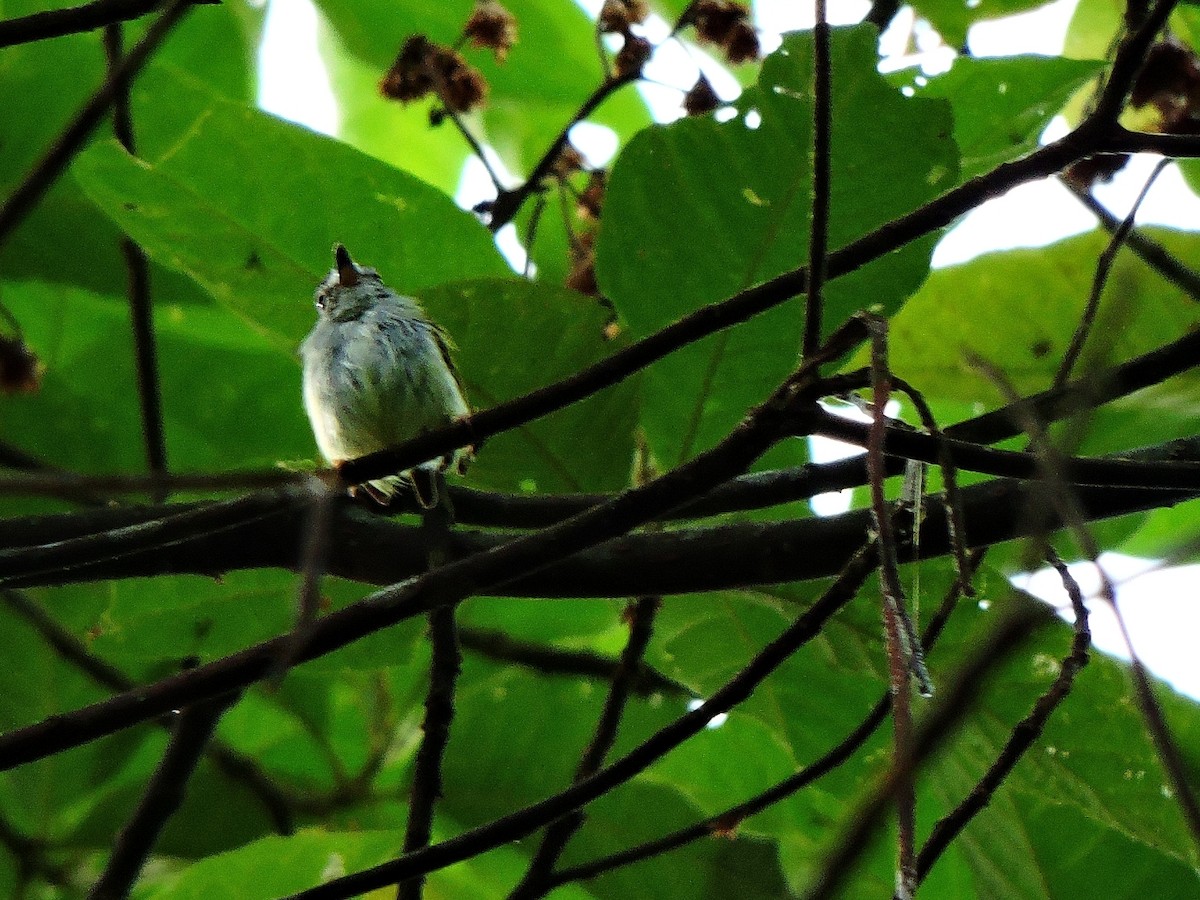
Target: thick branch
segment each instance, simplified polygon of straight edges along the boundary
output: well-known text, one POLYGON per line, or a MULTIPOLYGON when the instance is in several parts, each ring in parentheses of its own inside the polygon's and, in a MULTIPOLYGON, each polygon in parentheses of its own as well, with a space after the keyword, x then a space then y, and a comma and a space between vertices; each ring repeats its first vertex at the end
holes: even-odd
MULTIPOLYGON (((865 510, 832 517, 768 523, 742 523, 632 535, 614 540, 492 589, 499 596, 598 597, 684 593, 826 577, 836 572, 860 542, 870 522, 865 510)), ((26 565, 22 550, 0 552, 0 568, 7 586, 29 586, 164 574, 220 574, 231 570, 266 567, 297 569, 304 525, 294 496, 265 493, 233 501, 222 510, 191 509, 192 516, 208 513, 203 529, 189 531, 184 513, 165 521, 184 520, 163 540, 137 546, 146 513, 140 510, 104 510, 91 513, 93 526, 106 522, 125 526, 116 533, 130 542, 122 546, 105 534, 89 549, 86 537, 68 540, 83 529, 79 514, 10 521, 0 528, 0 542, 19 540, 30 531, 49 546, 35 548, 35 565, 26 565), (63 549, 83 556, 55 555, 63 549)), ((342 501, 335 509, 328 563, 330 573, 370 583, 389 584, 420 573, 424 568, 424 546, 417 528, 371 516, 342 501)), ((1115 488, 1112 481, 1077 489, 1089 521, 1173 505, 1200 494, 1200 464, 1154 460, 1195 460, 1198 455, 1195 438, 1143 450, 1138 458, 1075 460, 1070 466, 1112 466, 1111 474, 1131 480, 1141 473, 1156 473, 1185 488, 1115 488)), ((1042 526, 1024 513, 1043 490, 1038 482, 994 481, 962 490, 965 530, 976 547, 1036 534, 1042 526)), ((950 553, 944 508, 934 506, 924 520, 918 545, 921 559, 950 553)), ((512 535, 461 529, 451 534, 450 549, 457 559, 502 545, 512 535)), ((927 435, 892 430, 890 439, 936 454, 936 441, 927 435)), ((848 422, 845 436, 854 437, 860 425, 848 422)), ((912 559, 912 548, 901 548, 904 560, 912 559)))

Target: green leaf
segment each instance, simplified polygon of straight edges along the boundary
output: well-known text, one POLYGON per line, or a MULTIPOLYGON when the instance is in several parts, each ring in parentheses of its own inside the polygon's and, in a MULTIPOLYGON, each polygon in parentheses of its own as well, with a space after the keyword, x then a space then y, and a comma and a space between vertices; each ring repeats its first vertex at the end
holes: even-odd
MULTIPOLYGON (((927 85, 916 87, 916 96, 945 99, 951 103, 954 115, 954 138, 962 153, 962 178, 966 180, 989 171, 998 165, 1036 149, 1040 136, 1050 121, 1073 94, 1103 69, 1103 63, 1032 55, 997 59, 957 58, 949 72, 929 79, 927 85)), ((904 70, 905 80, 920 85, 926 81, 916 70, 904 70)))
MULTIPOLYGON (((243 320, 224 309, 173 303, 171 295, 161 296, 155 319, 168 458, 174 468, 185 471, 271 465, 281 459, 312 458, 316 453, 301 406, 299 366, 290 349, 282 351, 247 327, 243 320)), ((83 472, 141 471, 145 467, 128 310, 124 300, 43 282, 3 282, 4 301, 23 324, 26 338, 47 369, 39 392, 6 399, 0 437, 56 465, 83 472)))
MULTIPOLYGON (((986 375, 971 366, 969 354, 974 353, 1000 367, 1021 395, 1048 389, 1086 303, 1098 258, 1110 239, 1094 231, 1041 248, 989 254, 933 273, 924 286, 892 320, 890 335, 891 365, 894 371, 922 390, 930 400, 981 404, 983 409, 1004 403, 1002 394, 986 375)), ((1092 336, 1075 371, 1079 375, 1123 361, 1182 336, 1200 323, 1200 307, 1124 249, 1112 268, 1092 336)), ((1189 373, 1105 407, 1091 415, 1081 452, 1109 452, 1147 445, 1194 433, 1193 409, 1200 392, 1197 376, 1189 373)), ((1192 268, 1200 264, 1200 252, 1191 236, 1162 229, 1145 230, 1192 268)))
MULTIPOLYGON (((510 279, 460 282, 419 293, 433 317, 444 326, 459 348, 456 356, 472 406, 485 408, 553 382, 608 355, 625 341, 610 342, 603 336, 608 313, 592 300, 567 290, 510 279)), ((638 379, 634 377, 611 389, 485 443, 472 470, 472 481, 504 490, 569 491, 622 488, 628 484, 637 411, 638 379)))
MULTIPOLYGON (((796 33, 765 61, 758 85, 742 94, 734 120, 690 119, 641 133, 623 152, 613 170, 596 265, 602 287, 639 338, 693 310, 805 263, 808 254, 811 138, 811 40, 796 33)), ((859 27, 834 31, 833 166, 830 248, 837 248, 935 196, 957 179, 957 161, 946 103, 902 98, 876 71, 875 29, 859 27)), ((794 367, 800 344, 804 300, 799 299, 677 353, 648 372, 646 426, 654 451, 667 464, 713 444, 794 367)), ((920 284, 927 271, 931 240, 922 240, 828 286, 824 320, 826 334, 860 308, 876 305, 889 312, 920 284)))
MULTIPOLYGON (((393 288, 406 294, 450 279, 508 272, 485 229, 438 191, 343 144, 210 94, 204 109, 176 145, 151 160, 134 159, 112 144, 95 146, 80 157, 74 173, 91 198, 157 260, 190 276, 214 297, 253 324, 280 348, 294 349, 314 319, 306 298, 329 269, 329 249, 335 241, 344 242, 358 260, 376 267, 393 288)), ((205 90, 202 85, 179 80, 176 87, 184 96, 205 90)))

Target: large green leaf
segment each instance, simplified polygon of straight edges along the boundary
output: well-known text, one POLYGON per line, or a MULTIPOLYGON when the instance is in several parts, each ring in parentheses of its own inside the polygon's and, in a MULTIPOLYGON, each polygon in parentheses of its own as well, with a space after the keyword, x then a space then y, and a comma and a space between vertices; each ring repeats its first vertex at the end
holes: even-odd
MULTIPOLYGON (((419 293, 433 316, 446 328, 460 348, 457 355, 469 399, 475 407, 485 408, 565 377, 612 352, 614 343, 604 338, 605 312, 588 298, 566 290, 511 279, 459 282, 419 293)), ((632 462, 638 398, 636 378, 552 415, 488 441, 481 450, 474 478, 480 483, 508 490, 563 491, 622 488, 627 485, 632 462)))
MULTIPOLYGON (((1018 393, 1033 393, 1049 387, 1087 300, 1099 256, 1109 241, 1105 234, 1094 232, 1041 248, 995 253, 937 271, 891 322, 891 367, 934 400, 981 405, 985 409, 1003 403, 1001 391, 986 375, 972 366, 969 354, 976 354, 1002 369, 1018 393)), ((1110 275, 1092 336, 1076 369, 1077 375, 1131 358, 1182 336, 1200 322, 1200 307, 1126 250, 1120 253, 1110 275)), ((1083 451, 1108 452, 1142 446, 1193 433, 1200 386, 1195 375, 1185 375, 1100 409, 1091 416, 1083 451)), ((1189 235, 1154 228, 1147 232, 1189 265, 1200 265, 1200 249, 1189 235)))
MULTIPOLYGON (((738 117, 722 124, 710 118, 686 120, 644 132, 625 149, 614 169, 598 251, 598 271, 603 291, 611 297, 637 337, 647 334, 699 307, 803 264, 807 259, 811 184, 811 42, 806 35, 791 35, 764 64, 759 83, 737 102, 738 117)), ((830 247, 837 248, 931 198, 957 180, 957 161, 946 103, 904 98, 879 75, 873 28, 836 29, 833 44, 833 174, 830 247)), ((803 300, 797 299, 738 328, 710 338, 653 367, 649 372, 645 424, 655 451, 668 463, 707 447, 726 432, 794 366, 800 344, 803 300)), ((874 305, 891 312, 920 284, 927 271, 931 240, 922 240, 828 286, 824 325, 827 333, 859 309, 874 305)))
MULTIPOLYGON (((229 311, 176 301, 163 291, 155 318, 168 460, 181 471, 271 465, 280 460, 311 458, 315 452, 300 400, 298 363, 289 351, 280 351, 229 311)), ((139 471, 145 466, 128 312, 123 300, 41 282, 3 282, 5 302, 25 327, 26 338, 47 367, 40 392, 6 398, 0 432, 4 439, 55 464, 77 471, 139 471)))
POLYGON ((914 69, 899 74, 916 84, 916 96, 945 99, 951 103, 954 116, 954 138, 962 153, 962 177, 966 179, 983 174, 1003 163, 1036 149, 1040 136, 1051 119, 1074 93, 1100 71, 1102 63, 1030 55, 997 59, 958 58, 949 72, 927 80, 914 69))
MULTIPOLYGON (((307 301, 315 285, 328 271, 330 246, 343 241, 360 261, 377 267, 395 290, 410 292, 455 278, 508 272, 484 228, 435 189, 345 145, 212 95, 179 141, 151 160, 134 159, 112 144, 97 145, 80 157, 74 169, 77 178, 98 205, 146 248, 153 258, 186 274, 283 348, 293 348, 311 325, 313 314, 307 301)), ((202 85, 177 78, 176 89, 185 96, 205 91, 202 85)))
MULTIPOLYGON (((9 193, 104 77, 104 54, 98 32, 58 38, 52 41, 6 48, 0 59, 0 83, 4 83, 6 100, 0 109, 0 121, 4 150, 0 155, 0 195, 9 193)), ((106 292, 123 293, 127 275, 119 250, 119 233, 68 177, 59 181, 0 251, 0 269, 9 277, 24 277, 71 283, 106 292), (93 253, 79 254, 81 245, 96 249, 93 253)), ((261 15, 241 5, 200 6, 182 21, 157 54, 159 62, 206 82, 212 91, 248 101, 252 100, 251 53, 261 15), (225 47, 225 53, 211 53, 212 46, 225 47)), ((170 91, 169 83, 162 93, 151 89, 153 101, 133 104, 134 139, 143 150, 177 139, 178 95, 169 102, 160 102, 170 91)), ((152 283, 176 295, 189 292, 187 281, 157 268, 152 273, 152 283)), ((8 3, 7 16, 42 10, 46 4, 8 3)), ((126 28, 125 47, 133 45, 142 28, 138 24, 126 28)), ((144 72, 136 83, 144 89, 155 77, 144 72)), ((112 132, 106 124, 95 132, 101 140, 112 132)))

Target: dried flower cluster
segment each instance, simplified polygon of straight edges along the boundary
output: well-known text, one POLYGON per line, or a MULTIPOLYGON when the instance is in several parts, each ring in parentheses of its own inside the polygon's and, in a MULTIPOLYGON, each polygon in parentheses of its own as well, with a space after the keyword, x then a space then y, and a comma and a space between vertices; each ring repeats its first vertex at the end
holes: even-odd
POLYGON ((1132 87, 1130 102, 1135 107, 1153 106, 1160 115, 1159 130, 1170 134, 1200 134, 1200 62, 1192 50, 1176 40, 1168 39, 1155 44, 1149 51, 1144 65, 1132 87))
POLYGON ((630 26, 643 23, 649 14, 649 5, 643 0, 605 0, 598 18, 598 27, 602 33, 628 35, 630 26))
POLYGON ((474 47, 493 51, 497 60, 502 62, 517 39, 518 31, 515 17, 496 0, 478 0, 464 28, 463 35, 474 47))
POLYGON ((465 61, 461 54, 451 48, 432 42, 423 35, 414 35, 406 41, 396 59, 385 75, 380 87, 383 96, 403 102, 410 102, 434 93, 449 110, 466 112, 481 104, 486 97, 487 84, 480 72, 465 61))
MULTIPOLYGON (((434 42, 421 33, 408 38, 381 82, 380 91, 386 97, 407 103, 434 94, 447 109, 454 112, 467 112, 481 105, 487 97, 488 85, 480 71, 469 64, 457 49, 434 42)), ((473 47, 493 50, 498 61, 503 61, 518 37, 516 19, 496 0, 478 0, 464 27, 462 41, 469 41, 473 47)), ((438 124, 443 113, 436 110, 431 116, 431 123, 438 124)))
POLYGON ((702 115, 713 111, 719 107, 721 101, 707 78, 702 72, 696 83, 685 95, 683 101, 685 112, 690 116, 702 115))
MULTIPOLYGON (((1192 50, 1172 37, 1159 42, 1150 48, 1143 66, 1133 84, 1130 95, 1130 106, 1140 109, 1151 107, 1158 121, 1142 124, 1143 129, 1170 134, 1200 134, 1200 60, 1192 50)), ((1063 177, 1070 183, 1086 188, 1101 182, 1107 182, 1127 164, 1129 158, 1125 153, 1089 157, 1079 161, 1068 168, 1063 177)))
POLYGON ((758 37, 751 23, 747 6, 735 0, 696 0, 684 18, 685 23, 692 24, 695 28, 698 41, 720 47, 730 63, 737 64, 757 59, 761 53, 758 37))

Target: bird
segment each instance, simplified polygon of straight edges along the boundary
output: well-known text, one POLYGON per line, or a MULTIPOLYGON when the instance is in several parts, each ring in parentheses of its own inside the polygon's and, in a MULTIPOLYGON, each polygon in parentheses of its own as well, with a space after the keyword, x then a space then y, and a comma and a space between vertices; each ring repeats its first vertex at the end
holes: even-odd
MULTIPOLYGON (((458 372, 451 358, 452 343, 445 331, 428 316, 417 300, 390 289, 375 269, 357 264, 341 243, 334 245, 334 266, 314 292, 317 321, 299 349, 303 367, 303 402, 320 452, 335 469, 352 459, 402 443, 423 433, 469 416, 470 411, 458 372)), ((470 446, 422 463, 406 471, 358 486, 380 505, 388 505, 402 485, 409 484, 423 510, 438 505, 437 475, 452 463, 462 473, 471 456, 470 446)))

